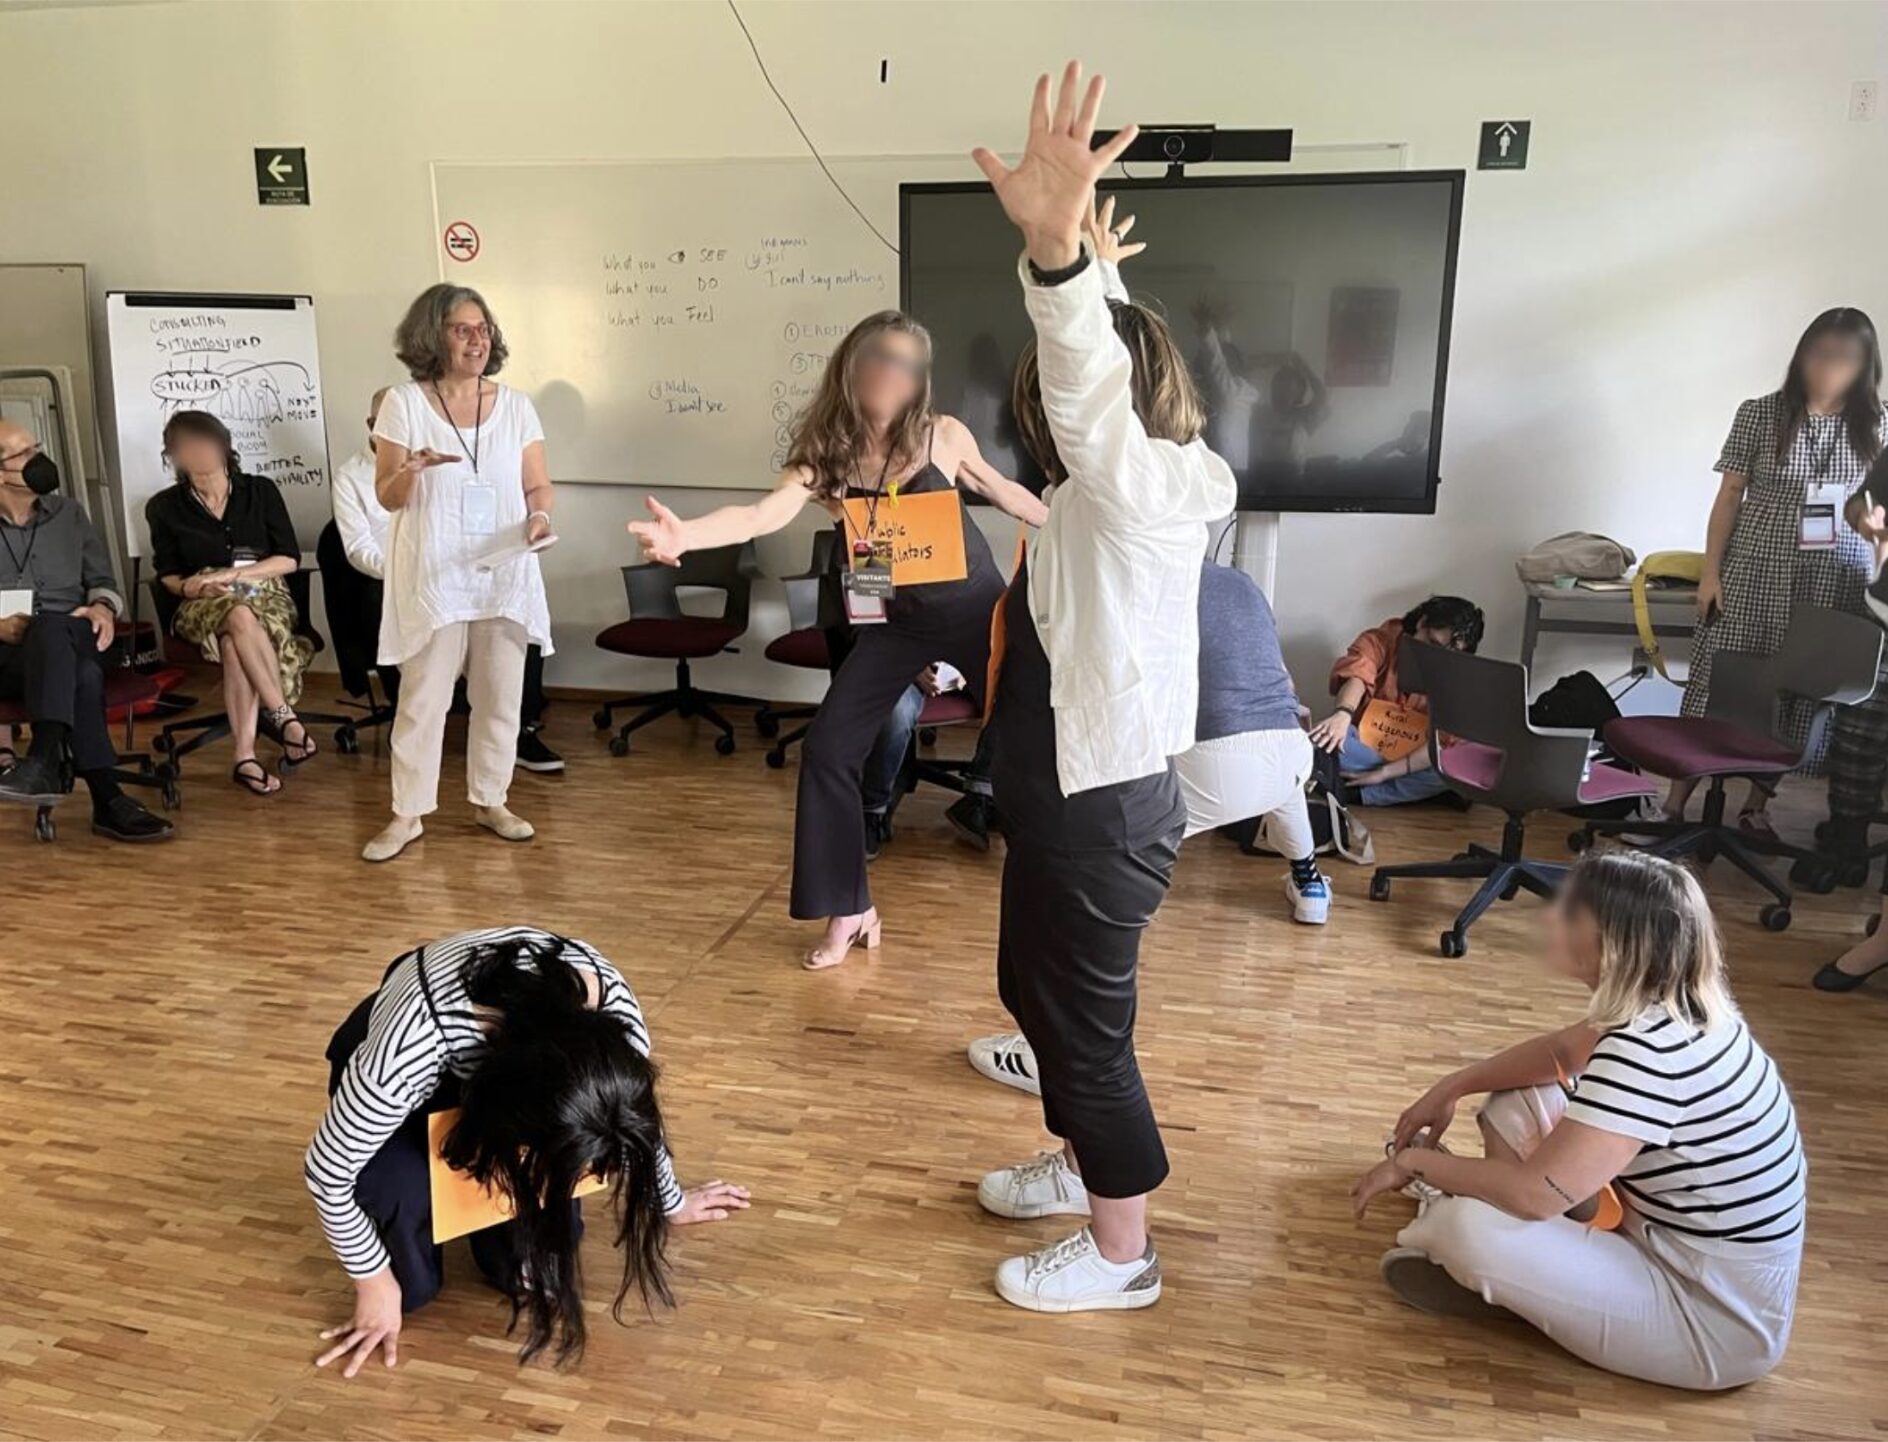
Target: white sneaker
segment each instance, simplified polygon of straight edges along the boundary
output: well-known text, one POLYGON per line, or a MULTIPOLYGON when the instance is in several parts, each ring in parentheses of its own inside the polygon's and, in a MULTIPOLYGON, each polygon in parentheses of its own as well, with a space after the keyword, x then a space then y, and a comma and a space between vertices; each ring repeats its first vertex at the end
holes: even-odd
POLYGON ((1126 1264, 1114 1264, 1101 1255, 1087 1227, 1037 1252, 1004 1260, 995 1271, 995 1289, 1004 1300, 1028 1310, 1060 1313, 1109 1309, 1131 1309, 1150 1306, 1159 1300, 1162 1288, 1160 1264, 1150 1239, 1143 1257, 1126 1264))
POLYGON ((1039 1097, 1041 1092, 1033 1050, 1021 1032, 978 1038, 968 1047, 968 1058, 974 1069, 987 1078, 1039 1097))
POLYGON ((1323 925, 1328 922, 1331 900, 1331 889, 1328 881, 1321 873, 1301 887, 1294 876, 1287 872, 1285 890, 1292 906, 1294 918, 1299 923, 1311 925, 1323 925))
POLYGON ((1007 1219, 1030 1219, 1054 1215, 1089 1215, 1088 1195, 1080 1176, 1067 1165, 1060 1150, 1041 1153, 1030 1161, 991 1172, 979 1183, 978 1200, 985 1210, 1007 1219))

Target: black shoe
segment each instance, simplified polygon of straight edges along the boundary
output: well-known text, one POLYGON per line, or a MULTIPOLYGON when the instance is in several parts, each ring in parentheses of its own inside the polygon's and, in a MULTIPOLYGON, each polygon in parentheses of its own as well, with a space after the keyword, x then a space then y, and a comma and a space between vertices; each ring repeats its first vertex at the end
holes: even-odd
POLYGON ((152 813, 132 798, 120 793, 94 812, 92 829, 95 833, 117 841, 132 843, 156 842, 170 839, 174 833, 174 823, 152 813))
POLYGON ((60 767, 44 757, 29 755, 0 775, 0 800, 19 802, 39 806, 55 804, 64 796, 69 788, 60 767))
POLYGON ((874 861, 879 857, 885 843, 893 838, 893 828, 889 813, 866 811, 864 816, 865 852, 868 863, 874 861))
POLYGON ((528 727, 520 731, 517 747, 517 763, 522 769, 538 773, 555 773, 565 770, 565 761, 544 743, 537 727, 528 727))
POLYGON ((960 840, 980 852, 987 852, 990 848, 991 815, 992 807, 989 798, 974 792, 963 796, 946 810, 946 818, 957 834, 960 840))
POLYGON ((1851 974, 1840 969, 1834 961, 1825 965, 1814 975, 1812 982, 1815 987, 1826 992, 1839 993, 1851 991, 1860 987, 1881 967, 1859 974, 1851 974))

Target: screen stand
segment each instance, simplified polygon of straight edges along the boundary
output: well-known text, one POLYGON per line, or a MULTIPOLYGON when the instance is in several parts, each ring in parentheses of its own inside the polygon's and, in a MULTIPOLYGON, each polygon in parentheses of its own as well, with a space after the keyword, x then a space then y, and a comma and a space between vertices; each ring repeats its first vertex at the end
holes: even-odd
POLYGON ((1272 512, 1240 511, 1235 517, 1234 565, 1256 581, 1270 603, 1275 604, 1275 586, 1280 515, 1272 512))

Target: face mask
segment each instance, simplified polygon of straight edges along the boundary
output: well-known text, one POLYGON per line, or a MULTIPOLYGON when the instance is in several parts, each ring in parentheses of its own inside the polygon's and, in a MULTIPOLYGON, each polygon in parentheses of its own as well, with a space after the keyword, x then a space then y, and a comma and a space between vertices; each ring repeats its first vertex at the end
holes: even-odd
POLYGON ((43 496, 57 491, 60 484, 60 474, 58 466, 50 457, 42 453, 34 456, 23 466, 20 473, 26 486, 37 495, 43 496))

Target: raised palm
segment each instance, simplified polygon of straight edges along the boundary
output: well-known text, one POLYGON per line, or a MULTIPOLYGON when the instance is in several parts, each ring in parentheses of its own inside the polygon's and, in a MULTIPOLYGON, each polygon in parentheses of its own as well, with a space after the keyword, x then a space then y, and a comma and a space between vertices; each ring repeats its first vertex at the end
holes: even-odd
POLYGON ((1067 264, 1078 251, 1081 229, 1091 216, 1094 183, 1136 137, 1136 126, 1127 126, 1097 150, 1090 147, 1105 86, 1103 76, 1093 76, 1083 92, 1080 62, 1072 61, 1066 67, 1051 110, 1049 76, 1040 76, 1034 89, 1025 153, 1013 169, 985 147, 973 151, 973 158, 992 185, 1007 215, 1023 234, 1037 263, 1067 264))

